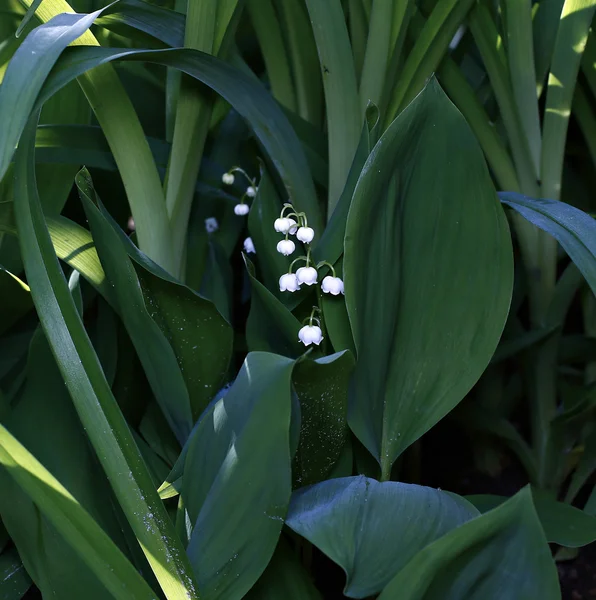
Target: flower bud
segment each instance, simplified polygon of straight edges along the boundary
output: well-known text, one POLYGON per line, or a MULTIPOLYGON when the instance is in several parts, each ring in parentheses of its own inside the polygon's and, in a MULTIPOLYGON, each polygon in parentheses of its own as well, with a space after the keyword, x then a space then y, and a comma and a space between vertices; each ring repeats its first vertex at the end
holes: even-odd
POLYGON ((257 192, 257 188, 253 186, 249 186, 246 190, 246 194, 249 198, 253 198, 255 197, 257 192))
POLYGON ((299 282, 301 284, 303 283, 310 286, 317 282, 317 272, 315 268, 311 267, 301 267, 296 271, 296 275, 299 282))
POLYGON ((297 279, 296 275, 292 273, 286 273, 280 277, 279 283, 280 291, 285 291, 294 292, 300 289, 300 286, 297 279))
POLYGON ((337 277, 327 276, 322 280, 321 288, 324 293, 329 293, 333 295, 337 295, 344 293, 344 284, 341 278, 337 277))
POLYGON ((300 227, 297 231, 296 236, 301 242, 306 243, 311 243, 314 237, 315 233, 313 229, 309 227, 300 227))
POLYGON ((231 173, 224 173, 222 176, 222 182, 226 185, 232 185, 234 182, 235 178, 233 174, 231 173))
POLYGON ((277 251, 283 255, 288 256, 292 254, 295 250, 295 245, 293 241, 284 239, 280 241, 277 245, 277 251))
POLYGON ((309 325, 302 327, 299 331, 298 336, 300 341, 306 346, 307 346, 313 343, 319 345, 323 339, 321 328, 318 326, 314 326, 309 325))
POLYGON ((243 245, 244 249, 244 251, 248 254, 253 253, 257 254, 256 253, 255 247, 251 238, 252 237, 247 237, 244 241, 243 245))
POLYGON ((205 219, 205 228, 208 233, 212 233, 218 230, 219 228, 218 222, 216 218, 212 217, 208 217, 210 218, 205 219))
POLYGON ((246 204, 241 203, 236 205, 235 204, 234 210, 235 214, 241 216, 248 214, 249 210, 249 206, 246 204))

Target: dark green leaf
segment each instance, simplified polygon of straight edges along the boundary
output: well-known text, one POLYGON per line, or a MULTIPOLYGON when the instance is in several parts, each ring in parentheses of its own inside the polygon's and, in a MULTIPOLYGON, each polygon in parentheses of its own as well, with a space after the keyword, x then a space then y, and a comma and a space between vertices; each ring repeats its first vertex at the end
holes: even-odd
POLYGON ((596 293, 596 222, 588 215, 579 209, 560 201, 545 199, 534 199, 520 194, 505 192, 500 192, 499 196, 502 202, 514 209, 530 222, 551 235, 561 244, 575 264, 580 270, 594 293, 596 293))
POLYGON ((317 590, 310 579, 308 574, 301 565, 296 555, 287 545, 282 538, 275 552, 271 561, 262 576, 246 597, 247 600, 322 600, 322 596, 317 590))
POLYGON ((298 335, 301 324, 287 308, 264 286, 255 277, 254 266, 246 256, 244 258, 251 283, 252 294, 250 311, 246 326, 246 333, 248 346, 251 351, 268 351, 292 357, 299 357, 304 351, 304 347, 299 340, 298 335))
POLYGON ((347 580, 344 592, 349 597, 364 598, 379 592, 390 580, 417 552, 452 529, 477 516, 478 512, 463 498, 427 487, 394 482, 381 483, 363 476, 329 480, 298 491, 293 494, 286 522, 289 527, 312 543, 342 567, 346 574, 347 580))
POLYGON ((383 477, 388 477, 395 458, 446 414, 464 397, 486 368, 500 338, 509 308, 513 277, 512 250, 506 218, 499 204, 480 149, 464 120, 434 80, 392 124, 374 148, 355 189, 346 230, 344 266, 346 302, 358 355, 351 393, 349 423, 355 433, 383 467, 383 477))
POLYGON ((343 352, 315 360, 305 359, 296 366, 293 376, 293 384, 300 403, 301 422, 300 439, 293 469, 294 480, 297 487, 313 484, 326 479, 338 460, 347 440, 348 431, 347 422, 347 402, 349 377, 354 366, 354 357, 349 351, 343 352))
POLYGON ((0 597, 3 600, 20 600, 31 586, 32 582, 16 550, 10 549, 0 553, 0 597))
POLYGON ((291 493, 290 443, 289 438, 291 405, 290 384, 294 361, 275 355, 257 352, 249 354, 234 384, 228 393, 214 404, 200 423, 189 447, 184 468, 183 488, 181 493, 190 523, 193 527, 187 551, 204 598, 234 600, 242 598, 264 571, 276 547, 291 493))
MULTIPOLYGON (((580 547, 596 541, 596 517, 592 516, 577 508, 565 503, 556 501, 549 492, 533 489, 532 494, 536 513, 544 530, 544 534, 548 542, 570 547, 580 547)), ((502 504, 508 499, 504 496, 488 495, 473 495, 466 498, 483 513, 489 511, 502 504)))
POLYGON ((560 599, 557 571, 534 508, 529 488, 525 488, 500 507, 455 529, 422 550, 400 571, 379 596, 379 600, 500 600, 560 599))

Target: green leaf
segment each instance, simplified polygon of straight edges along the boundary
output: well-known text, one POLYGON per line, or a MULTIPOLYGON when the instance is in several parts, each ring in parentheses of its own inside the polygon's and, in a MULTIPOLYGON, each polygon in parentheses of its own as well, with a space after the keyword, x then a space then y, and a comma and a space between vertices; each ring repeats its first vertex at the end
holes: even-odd
POLYGON ((348 437, 347 414, 347 402, 349 377, 354 367, 354 358, 350 352, 346 351, 315 360, 307 359, 300 361, 294 370, 293 383, 300 404, 301 426, 299 443, 293 468, 293 475, 297 487, 313 484, 326 479, 339 459, 348 437))
POLYGON ((284 38, 287 42, 290 63, 296 89, 296 97, 299 116, 320 129, 323 111, 323 86, 319 62, 317 54, 317 47, 307 12, 303 2, 294 0, 275 0, 279 13, 284 38))
MULTIPOLYGON (((121 549, 126 547, 118 517, 113 508, 113 498, 107 481, 90 447, 61 375, 42 332, 38 329, 32 339, 29 349, 24 386, 11 412, 3 422, 34 455, 42 457, 45 467, 50 470, 121 549)), ((85 590, 97 586, 99 582, 88 568, 40 513, 33 501, 3 472, 0 506, 3 521, 8 529, 38 587, 47 595, 61 595, 70 592, 83 594, 85 590)), ((100 586, 98 596, 106 599, 106 591, 100 586)))
POLYGON ((276 245, 283 236, 275 231, 273 225, 274 221, 279 218, 282 207, 282 203, 276 191, 271 178, 267 171, 262 170, 257 194, 252 203, 248 219, 248 229, 256 251, 255 261, 258 265, 265 287, 279 299, 291 302, 293 299, 287 297, 297 295, 279 291, 279 278, 288 271, 290 264, 295 256, 287 257, 275 251, 276 245))
POLYGON ((289 60, 284 43, 283 35, 275 9, 271 0, 248 0, 246 5, 247 11, 255 31, 264 61, 267 74, 273 96, 284 106, 292 111, 296 111, 296 98, 289 60))
MULTIPOLYGON (((544 531, 547 542, 574 548, 584 546, 596 541, 596 517, 590 515, 579 509, 564 503, 556 501, 549 493, 535 488, 532 493, 535 510, 544 531)), ((504 496, 488 495, 475 495, 465 497, 483 513, 503 504, 508 499, 504 496)))
POLYGON ((526 488, 498 508, 455 529, 421 551, 400 571, 379 596, 379 600, 470 600, 522 600, 538 598, 542 600, 560 600, 557 571, 533 506, 529 488, 526 488))
POLYGON ((20 600, 31 586, 32 582, 16 550, 10 549, 0 553, 0 597, 4 600, 20 600))
POLYGON ((116 496, 168 599, 196 597, 190 568, 146 468, 104 375, 75 306, 52 246, 36 192, 34 176, 34 156, 35 122, 31 121, 21 138, 15 162, 15 213, 23 261, 32 295, 40 320, 83 425, 114 490, 116 496))
POLYGON ((0 137, 0 179, 4 176, 23 130, 29 118, 39 92, 50 70, 66 46, 87 31, 101 11, 97 11, 88 15, 66 14, 59 15, 46 25, 34 29, 27 37, 11 60, 4 76, 0 90, 0 115, 5 124, 0 137))
POLYGON ((534 56, 537 88, 540 96, 543 89, 546 77, 549 71, 553 50, 560 21, 564 0, 541 0, 537 5, 533 18, 533 30, 534 56))
POLYGON ((471 388, 487 366, 503 330, 510 303, 513 273, 511 244, 505 215, 499 206, 481 151, 462 117, 434 80, 387 130, 373 150, 356 187, 346 229, 344 268, 346 302, 358 355, 351 392, 349 423, 356 435, 383 467, 383 477, 388 477, 395 458, 453 408, 471 388))
POLYGON ((231 104, 248 123, 284 182, 289 198, 299 210, 306 212, 315 229, 322 230, 322 221, 314 188, 305 156, 299 141, 281 109, 262 86, 236 68, 212 56, 190 49, 151 51, 126 51, 107 48, 75 47, 64 53, 46 83, 38 101, 38 106, 69 81, 90 69, 114 60, 128 60, 154 63, 180 70, 212 88, 231 104))
POLYGON ((539 173, 541 149, 541 135, 535 72, 532 33, 532 6, 530 1, 506 0, 504 13, 506 19, 507 53, 512 90, 522 128, 528 143, 535 173, 539 173))
POLYGON ((205 598, 232 600, 241 599, 264 571, 275 549, 281 530, 291 491, 290 444, 289 437, 291 406, 290 386, 294 360, 261 352, 249 354, 233 386, 225 396, 212 405, 208 415, 202 419, 189 447, 184 468, 184 476, 181 496, 193 529, 187 551, 198 578, 199 586, 205 598))
POLYGON ((577 208, 559 201, 547 199, 535 199, 520 194, 501 192, 499 196, 501 202, 513 208, 527 220, 552 236, 561 244, 577 267, 582 273, 594 293, 596 293, 596 223, 593 218, 577 208))
MULTIPOLYGON (((172 268, 171 246, 171 236, 161 183, 140 123, 132 104, 124 89, 116 72, 110 65, 104 65, 90 73, 79 73, 78 82, 93 109, 114 154, 128 197, 135 223, 140 246, 158 262, 167 268, 172 268)), ((99 46, 97 39, 86 28, 101 11, 88 15, 60 14, 73 12, 66 0, 45 0, 35 13, 44 22, 51 21, 34 30, 23 43, 21 47, 8 67, 13 70, 14 76, 12 86, 6 88, 8 103, 0 103, 0 120, 9 120, 15 123, 16 128, 11 135, 14 139, 0 137, 0 175, 4 172, 3 155, 9 157, 13 154, 15 145, 29 116, 41 85, 57 57, 68 44, 75 45, 99 46)), ((23 4, 30 7, 32 0, 23 0, 23 4)))
POLYGON ((394 85, 393 92, 386 115, 384 129, 388 126, 405 107, 423 88, 428 79, 436 69, 447 50, 450 42, 473 4, 473 0, 444 0, 436 3, 420 34, 416 38, 415 42, 404 64, 399 77, 394 85))
POLYGON ((132 598, 147 599, 155 599, 155 594, 135 569, 105 533, 73 497, 4 427, 0 424, 0 463, 22 488, 35 502, 37 506, 76 551, 115 599, 127 600, 132 598))
POLYGON ((417 552, 452 529, 477 516, 478 512, 465 500, 457 496, 426 487, 396 482, 381 483, 363 476, 357 476, 326 481, 298 491, 293 494, 286 522, 289 527, 312 543, 343 568, 347 579, 344 594, 353 598, 365 598, 380 592, 391 579, 417 552))
POLYGON ((554 47, 548 82, 543 130, 543 143, 541 161, 541 195, 554 200, 560 200, 561 180, 568 124, 576 80, 596 5, 596 0, 565 0, 561 14, 560 22, 554 47))
POLYGON ((172 10, 141 0, 120 0, 111 4, 103 10, 100 17, 96 20, 95 24, 117 32, 127 33, 126 28, 132 28, 146 33, 172 47, 180 47, 184 45, 184 26, 185 20, 184 16, 172 10))
POLYGON ((267 288, 256 279, 254 266, 245 255, 244 259, 251 284, 252 291, 250 312, 247 320, 246 329, 247 343, 250 351, 268 351, 291 357, 299 357, 305 350, 298 338, 298 334, 301 324, 296 318, 267 288))
POLYGON ((362 119, 359 103, 358 91, 350 42, 340 0, 328 0, 324 3, 317 0, 306 0, 313 31, 317 46, 325 94, 329 151, 329 183, 328 214, 331 215, 339 199, 347 178, 358 143, 362 119))
MULTIPOLYGON (((187 388, 193 417, 190 425, 195 422, 215 393, 224 382, 232 352, 233 332, 229 324, 219 312, 214 304, 173 278, 138 249, 114 222, 100 203, 99 207, 105 221, 104 229, 109 225, 132 260, 150 316, 159 326, 174 352, 187 388), (217 339, 218 343, 214 344, 212 339, 217 339)), ((84 170, 76 183, 94 197, 94 193, 89 181, 85 182, 84 170)))
POLYGON ((282 599, 289 600, 322 600, 322 596, 317 590, 310 579, 308 573, 302 566, 296 555, 291 550, 282 538, 265 572, 246 597, 247 600, 278 600, 282 599))
POLYGON ((189 395, 173 350, 166 337, 152 316, 151 305, 146 303, 138 276, 125 248, 118 235, 102 216, 94 201, 96 200, 92 182, 87 171, 83 170, 77 176, 76 182, 98 252, 109 282, 113 289, 118 311, 132 340, 156 398, 171 428, 182 444, 192 429, 193 420, 189 395))

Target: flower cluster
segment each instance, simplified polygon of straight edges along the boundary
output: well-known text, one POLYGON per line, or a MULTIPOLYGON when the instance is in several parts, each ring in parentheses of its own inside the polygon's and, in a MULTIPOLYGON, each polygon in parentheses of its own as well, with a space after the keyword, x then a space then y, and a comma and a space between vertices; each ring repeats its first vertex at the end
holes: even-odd
POLYGON ((310 286, 318 282, 318 269, 326 265, 331 269, 332 275, 324 278, 321 284, 322 291, 333 295, 344 294, 344 285, 342 279, 336 276, 334 266, 324 260, 315 266, 311 265, 311 244, 315 236, 315 231, 308 224, 305 213, 295 213, 291 204, 285 203, 279 218, 274 221, 274 228, 276 232, 284 234, 286 238, 279 241, 277 245, 277 251, 286 256, 292 255, 296 249, 296 243, 288 237, 295 234, 295 238, 307 246, 306 256, 299 257, 291 263, 288 273, 282 275, 279 281, 280 291, 296 292, 302 284, 310 286), (293 266, 300 261, 304 261, 306 265, 299 268, 293 273, 293 266))
POLYGON ((230 170, 222 175, 222 182, 226 185, 233 185, 235 181, 235 177, 234 173, 240 173, 248 180, 249 184, 239 202, 234 208, 235 215, 243 216, 248 214, 250 209, 249 205, 245 203, 245 199, 248 198, 252 199, 256 196, 258 189, 255 180, 249 177, 245 171, 239 167, 232 167, 230 170))

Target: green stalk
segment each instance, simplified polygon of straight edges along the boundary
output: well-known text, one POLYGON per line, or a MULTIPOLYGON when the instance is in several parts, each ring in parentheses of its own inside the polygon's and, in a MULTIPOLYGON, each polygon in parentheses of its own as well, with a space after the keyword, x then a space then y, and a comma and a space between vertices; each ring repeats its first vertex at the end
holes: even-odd
MULTIPOLYGON (((181 76, 171 152, 166 183, 166 207, 173 234, 173 252, 176 263, 173 275, 181 279, 184 269, 184 252, 189 216, 212 111, 212 102, 199 83, 186 76, 181 76)), ((216 0, 196 0, 188 2, 185 29, 185 47, 212 54, 214 43, 217 6, 216 0)))
POLYGON ((531 0, 505 0, 506 8, 507 54, 513 94, 524 135, 528 143, 534 174, 537 180, 540 166, 541 135, 536 84, 536 74, 534 62, 532 27, 531 0))
POLYGON ((322 101, 323 91, 316 46, 311 27, 302 0, 276 0, 284 37, 288 45, 288 52, 296 93, 297 108, 299 116, 316 126, 321 126, 323 107, 322 101))
POLYGON ((325 93, 328 135, 329 159, 329 182, 328 217, 330 217, 342 193, 354 156, 359 141, 361 125, 363 118, 360 114, 357 86, 351 47, 340 0, 306 0, 318 51, 325 93))
POLYGON ((446 57, 439 66, 438 77, 448 95, 465 117, 468 123, 476 135, 495 178, 499 189, 504 190, 519 191, 519 185, 515 168, 507 150, 472 88, 468 83, 458 66, 452 59, 446 57))
MULTIPOLYGON (((78 81, 103 130, 121 175, 134 219, 139 247, 151 258, 166 270, 171 271, 175 264, 172 248, 171 232, 159 175, 138 117, 113 67, 106 63, 78 77, 78 81)), ((45 0, 36 11, 36 16, 45 23, 58 14, 75 12, 65 0, 45 0)), ((99 45, 92 33, 87 30, 73 45, 99 45)), ((27 8, 32 4, 32 0, 20 0, 27 8)))
POLYGON ((348 0, 348 12, 350 37, 352 48, 355 70, 357 81, 361 78, 365 57, 368 33, 370 33, 369 29, 368 18, 362 0, 348 0))
POLYGON ((370 101, 379 107, 386 77, 391 48, 393 19, 394 5, 384 0, 374 0, 373 2, 361 78, 360 83, 360 108, 363 115, 370 101))
POLYGON ((247 10, 256 33, 261 50, 273 96, 282 104, 291 111, 296 112, 297 108, 294 85, 292 80, 290 66, 280 26, 271 0, 247 0, 247 10))

